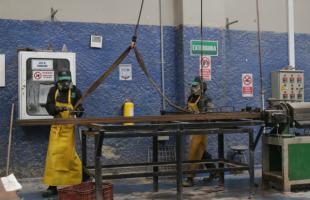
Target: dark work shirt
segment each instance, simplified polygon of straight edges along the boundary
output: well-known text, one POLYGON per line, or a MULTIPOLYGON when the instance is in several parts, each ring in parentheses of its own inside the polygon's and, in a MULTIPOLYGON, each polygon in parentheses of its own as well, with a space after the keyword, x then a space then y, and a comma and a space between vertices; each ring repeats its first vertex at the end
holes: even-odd
MULTIPOLYGON (((55 93, 56 95, 57 86, 53 86, 55 87, 50 88, 47 99, 46 106, 45 106, 47 111, 49 114, 54 116, 58 114, 56 110, 55 93)), ((81 91, 75 86, 73 86, 71 90, 71 103, 73 107, 81 97, 82 95, 81 91)), ((60 91, 60 89, 57 97, 57 101, 63 103, 68 103, 68 91, 60 91)), ((80 104, 77 109, 82 110, 84 110, 82 106, 82 104, 80 104)))

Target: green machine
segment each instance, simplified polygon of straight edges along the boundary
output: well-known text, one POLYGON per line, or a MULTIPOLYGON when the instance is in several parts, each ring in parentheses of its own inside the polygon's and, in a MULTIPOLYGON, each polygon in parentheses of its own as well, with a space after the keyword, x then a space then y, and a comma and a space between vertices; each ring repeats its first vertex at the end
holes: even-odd
POLYGON ((271 73, 271 78, 272 98, 268 99, 269 103, 269 108, 264 111, 265 129, 270 129, 264 133, 262 140, 262 162, 263 166, 262 173, 263 186, 268 186, 271 182, 281 186, 284 191, 290 191, 292 186, 310 184, 310 134, 307 134, 306 130, 310 127, 310 102, 304 102, 304 71, 300 70, 292 70, 289 66, 283 69, 271 73))
POLYGON ((264 111, 264 116, 266 127, 269 127, 270 131, 264 134, 262 140, 262 165, 263 163, 262 177, 263 185, 267 187, 271 182, 281 186, 284 191, 291 191, 292 186, 310 184, 310 134, 305 131, 310 127, 310 102, 282 102, 269 109, 264 111))

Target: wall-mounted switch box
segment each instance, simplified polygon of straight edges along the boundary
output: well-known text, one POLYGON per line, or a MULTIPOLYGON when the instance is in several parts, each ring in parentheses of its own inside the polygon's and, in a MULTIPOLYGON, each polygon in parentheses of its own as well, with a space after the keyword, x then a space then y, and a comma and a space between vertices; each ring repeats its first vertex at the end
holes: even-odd
POLYGON ((272 72, 271 76, 272 98, 283 101, 290 102, 303 102, 304 100, 304 71, 302 70, 281 70, 273 72, 272 72))
POLYGON ((90 46, 93 48, 102 48, 102 36, 98 35, 91 35, 91 42, 90 46))

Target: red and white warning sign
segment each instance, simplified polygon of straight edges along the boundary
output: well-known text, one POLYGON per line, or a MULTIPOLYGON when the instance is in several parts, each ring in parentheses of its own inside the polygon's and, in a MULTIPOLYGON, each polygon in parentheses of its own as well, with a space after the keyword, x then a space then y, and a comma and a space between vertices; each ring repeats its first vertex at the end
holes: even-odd
POLYGON ((202 71, 202 76, 204 81, 211 81, 211 56, 203 56, 201 57, 200 55, 200 75, 201 77, 201 73, 202 71))
POLYGON ((54 81, 54 71, 32 71, 32 77, 33 81, 54 81))
POLYGON ((253 75, 251 74, 242 74, 242 96, 245 97, 253 97, 253 75))

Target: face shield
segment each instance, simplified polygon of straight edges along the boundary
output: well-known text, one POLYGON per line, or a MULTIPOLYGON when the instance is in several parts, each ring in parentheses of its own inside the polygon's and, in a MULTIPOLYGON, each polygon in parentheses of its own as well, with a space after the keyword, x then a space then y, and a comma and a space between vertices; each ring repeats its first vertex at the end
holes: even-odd
POLYGON ((201 93, 201 88, 200 84, 192 84, 191 89, 191 94, 196 95, 200 95, 201 93))
POLYGON ((72 84, 71 80, 62 80, 57 82, 57 86, 60 91, 66 91, 70 89, 71 89, 72 85, 72 84))
POLYGON ((58 79, 57 86, 60 91, 64 91, 69 90, 72 86, 71 76, 71 72, 69 71, 62 71, 58 73, 58 79))

